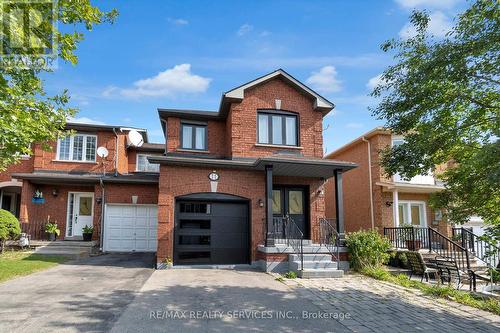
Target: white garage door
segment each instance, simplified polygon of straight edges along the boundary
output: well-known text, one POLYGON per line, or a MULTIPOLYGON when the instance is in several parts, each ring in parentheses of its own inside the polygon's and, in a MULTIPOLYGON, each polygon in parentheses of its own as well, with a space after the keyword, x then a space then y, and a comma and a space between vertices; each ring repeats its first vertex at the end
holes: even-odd
POLYGON ((106 211, 104 241, 104 251, 115 252, 129 252, 133 251, 142 252, 156 252, 157 248, 157 205, 117 205, 107 204, 106 211))

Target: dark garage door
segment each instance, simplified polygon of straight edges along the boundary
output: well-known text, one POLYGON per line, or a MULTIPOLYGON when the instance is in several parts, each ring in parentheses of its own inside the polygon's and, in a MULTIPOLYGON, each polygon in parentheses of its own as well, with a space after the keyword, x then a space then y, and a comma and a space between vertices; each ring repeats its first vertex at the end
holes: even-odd
POLYGON ((179 200, 176 205, 175 241, 174 248, 174 264, 249 264, 249 239, 248 206, 246 202, 187 201, 179 200))

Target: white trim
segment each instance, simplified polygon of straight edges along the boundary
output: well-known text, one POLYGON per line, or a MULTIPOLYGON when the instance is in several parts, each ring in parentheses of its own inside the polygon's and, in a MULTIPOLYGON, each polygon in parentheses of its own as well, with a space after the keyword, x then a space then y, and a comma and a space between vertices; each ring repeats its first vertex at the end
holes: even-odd
MULTIPOLYGON (((95 207, 94 192, 81 192, 69 191, 67 194, 67 199, 66 220, 66 224, 65 237, 74 237, 74 233, 73 231, 73 235, 69 236, 68 234, 68 230, 69 222, 68 220, 70 199, 70 194, 75 194, 90 195, 92 198, 92 210, 91 208, 92 216, 91 214, 92 220, 92 228, 93 226, 94 211, 95 207)), ((73 213, 71 217, 71 224, 73 219, 74 214, 75 204, 73 204, 73 213)))
MULTIPOLYGON (((422 223, 419 225, 422 227, 426 227, 428 226, 427 221, 427 210, 426 203, 425 201, 413 200, 398 200, 398 207, 394 203, 395 209, 395 210, 398 222, 399 222, 399 204, 407 204, 408 206, 407 214, 410 221, 406 221, 407 223, 412 224, 411 219, 411 206, 414 205, 419 205, 423 209, 420 213, 420 218, 422 223)), ((396 227, 400 225, 398 224, 397 223, 396 227)))
POLYGON ((70 136, 69 159, 61 159, 60 154, 61 138, 57 139, 56 157, 55 161, 60 162, 64 162, 87 163, 96 163, 96 158, 98 143, 98 136, 94 134, 75 133, 77 134, 70 136), (74 160, 73 158, 74 142, 74 138, 77 136, 83 136, 82 143, 82 160, 74 160), (86 156, 87 150, 87 137, 95 137, 95 142, 94 159, 88 161, 86 156))
POLYGON ((368 160, 368 168, 369 182, 370 212, 372 230, 375 230, 374 209, 373 200, 373 186, 372 171, 371 150, 371 144, 369 140, 364 137, 362 137, 362 141, 366 142, 367 144, 368 160))

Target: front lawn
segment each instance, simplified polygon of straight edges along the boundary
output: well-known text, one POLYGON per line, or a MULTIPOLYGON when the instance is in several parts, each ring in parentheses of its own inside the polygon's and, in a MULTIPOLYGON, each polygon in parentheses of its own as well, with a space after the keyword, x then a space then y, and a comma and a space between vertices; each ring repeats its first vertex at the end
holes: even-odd
POLYGON ((53 267, 67 260, 67 258, 59 256, 50 256, 38 254, 35 254, 31 251, 6 251, 0 255, 0 282, 2 282, 17 277, 31 274, 35 272, 53 267))

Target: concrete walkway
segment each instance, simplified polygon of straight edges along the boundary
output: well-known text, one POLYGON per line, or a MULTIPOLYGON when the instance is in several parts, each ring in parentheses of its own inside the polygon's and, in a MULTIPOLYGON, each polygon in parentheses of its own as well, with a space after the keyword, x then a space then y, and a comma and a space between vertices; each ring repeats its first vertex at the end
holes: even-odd
POLYGON ((112 332, 244 332, 349 332, 339 321, 329 319, 303 319, 303 313, 312 316, 317 316, 320 310, 317 306, 284 284, 276 281, 273 276, 260 272, 245 270, 184 269, 156 271, 141 289, 140 294, 122 315, 113 327, 112 332))
POLYGON ((153 272, 152 266, 153 260, 153 255, 147 254, 110 254, 62 264, 51 269, 15 279, 0 284, 0 332, 105 332, 110 330, 113 324, 153 272))

